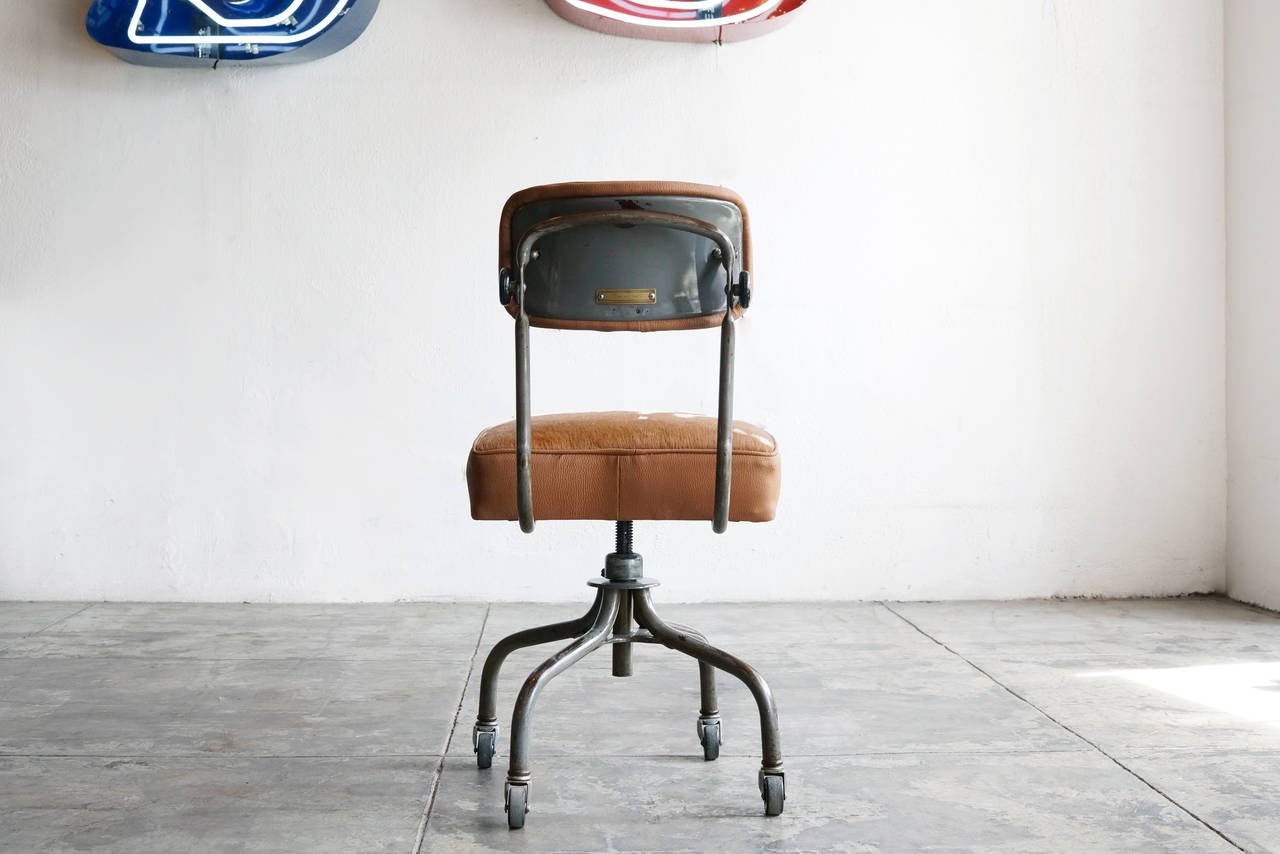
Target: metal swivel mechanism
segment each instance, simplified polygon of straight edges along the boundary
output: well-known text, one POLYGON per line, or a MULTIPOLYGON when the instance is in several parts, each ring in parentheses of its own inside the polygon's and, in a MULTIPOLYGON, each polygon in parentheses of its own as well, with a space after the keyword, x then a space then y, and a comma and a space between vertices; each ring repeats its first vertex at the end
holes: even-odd
POLYGON ((786 796, 776 705, 767 683, 751 665, 709 644, 703 633, 663 621, 655 612, 650 592, 659 582, 643 576, 643 559, 633 551, 631 520, 616 522, 615 551, 607 555, 601 577, 588 582, 597 592, 590 611, 579 619, 516 632, 500 641, 488 655, 482 671, 479 711, 473 730, 473 744, 479 769, 489 769, 496 753, 499 730, 497 714, 497 682, 502 663, 514 650, 554 641, 572 639, 571 643, 541 664, 526 678, 516 700, 511 727, 510 759, 504 799, 510 829, 523 828, 530 805, 531 774, 529 756, 530 724, 535 700, 548 682, 601 646, 612 645, 612 675, 619 677, 632 676, 632 643, 657 643, 696 659, 699 664, 701 703, 696 729, 706 762, 718 759, 722 737, 722 723, 718 708, 715 672, 718 668, 742 681, 752 693, 759 710, 763 760, 757 779, 766 816, 781 815, 786 796))

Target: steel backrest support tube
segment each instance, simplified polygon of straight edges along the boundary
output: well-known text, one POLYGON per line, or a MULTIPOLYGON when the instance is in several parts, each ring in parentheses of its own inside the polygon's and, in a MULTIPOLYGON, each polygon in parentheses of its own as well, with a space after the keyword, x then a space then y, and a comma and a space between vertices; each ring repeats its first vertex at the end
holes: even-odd
POLYGON ((721 326, 721 335, 717 431, 716 476, 713 518, 713 528, 716 533, 723 533, 727 530, 731 489, 732 467, 733 388, 734 380, 735 330, 732 310, 733 296, 731 292, 727 295, 729 307, 726 311, 721 326))
POLYGON ((531 533, 535 526, 532 497, 531 472, 531 438, 529 322, 524 306, 523 266, 518 293, 518 313, 515 330, 516 368, 516 432, 517 507, 521 529, 525 533, 531 533))
POLYGON ((618 210, 614 211, 590 211, 551 217, 536 224, 523 235, 516 250, 520 276, 516 283, 517 311, 515 335, 516 351, 516 495, 521 530, 528 534, 534 530, 531 477, 531 414, 530 410, 529 323, 525 307, 525 271, 537 242, 546 235, 582 227, 603 225, 664 227, 695 234, 713 241, 720 250, 720 260, 726 272, 726 310, 721 326, 715 489, 713 512, 713 528, 717 534, 727 530, 732 474, 733 387, 735 338, 733 320, 734 295, 733 284, 737 260, 736 248, 727 234, 714 224, 683 215, 653 211, 618 210))
POLYGON ((524 267, 531 261, 533 247, 537 241, 549 234, 587 226, 613 225, 618 226, 647 226, 669 228, 699 235, 715 242, 721 252, 721 261, 730 275, 736 264, 736 250, 731 240, 723 230, 713 224, 688 216, 657 211, 635 210, 613 210, 609 211, 591 211, 553 216, 539 222, 529 229, 520 240, 517 253, 522 283, 524 267))

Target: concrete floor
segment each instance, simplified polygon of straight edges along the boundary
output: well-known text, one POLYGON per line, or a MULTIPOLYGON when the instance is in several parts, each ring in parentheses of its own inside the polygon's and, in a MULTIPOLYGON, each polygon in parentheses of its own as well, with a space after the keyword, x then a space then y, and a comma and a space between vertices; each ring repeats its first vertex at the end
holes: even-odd
MULTIPOLYGON (((1219 599, 991 603, 661 606, 659 610, 755 663, 772 683, 781 711, 788 778, 786 813, 766 820, 756 793, 758 730, 748 693, 722 679, 725 743, 719 762, 704 763, 693 732, 698 704, 696 666, 662 648, 637 648, 635 678, 613 680, 600 653, 547 688, 534 721, 532 811, 523 832, 507 831, 501 805, 506 731, 493 770, 477 771, 469 746, 481 657, 498 637, 521 626, 576 616, 586 607, 444 604, 294 606, 0 603, 0 851, 238 852, 711 851, 1280 851, 1280 618, 1219 599)), ((506 718, 518 681, 539 657, 526 651, 506 667, 501 703, 506 718)))

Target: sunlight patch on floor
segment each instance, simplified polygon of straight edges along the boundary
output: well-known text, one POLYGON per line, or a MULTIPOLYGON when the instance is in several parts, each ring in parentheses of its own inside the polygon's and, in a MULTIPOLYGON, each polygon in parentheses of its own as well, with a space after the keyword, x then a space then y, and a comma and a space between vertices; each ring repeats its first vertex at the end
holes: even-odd
POLYGON ((1157 669, 1114 670, 1081 674, 1081 678, 1118 678, 1213 708, 1242 719, 1255 722, 1280 724, 1280 662, 1230 663, 1157 669))

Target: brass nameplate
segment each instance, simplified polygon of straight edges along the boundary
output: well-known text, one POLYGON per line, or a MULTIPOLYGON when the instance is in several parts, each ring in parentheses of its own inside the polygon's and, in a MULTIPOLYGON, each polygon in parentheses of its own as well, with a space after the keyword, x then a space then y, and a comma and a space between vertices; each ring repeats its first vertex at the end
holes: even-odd
POLYGON ((595 292, 595 300, 598 305, 652 305, 657 303, 656 289, 600 289, 595 292))

